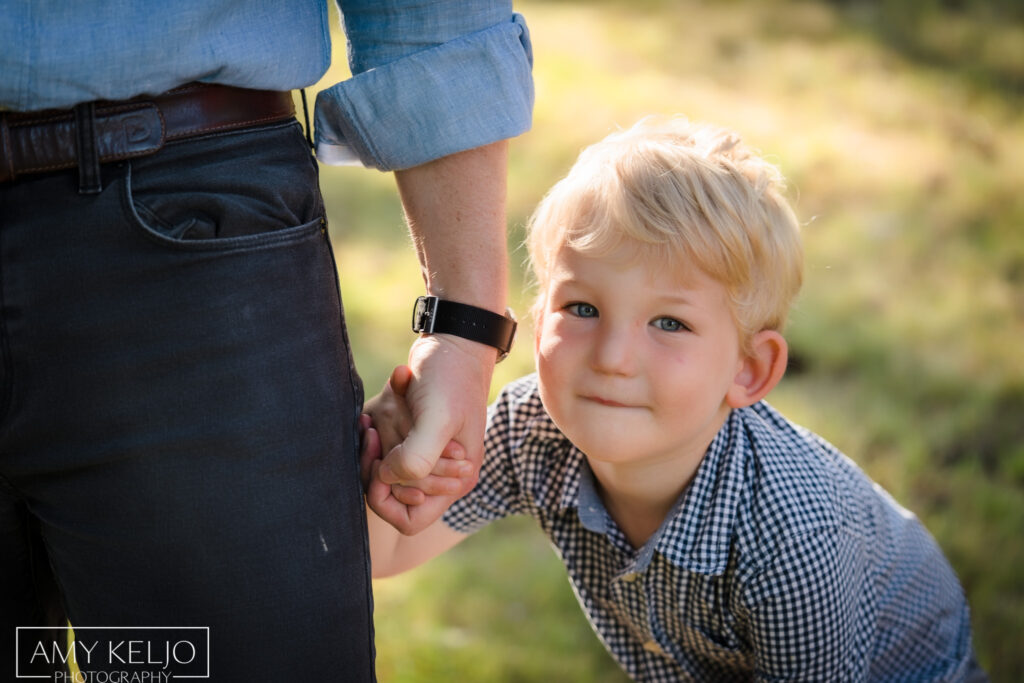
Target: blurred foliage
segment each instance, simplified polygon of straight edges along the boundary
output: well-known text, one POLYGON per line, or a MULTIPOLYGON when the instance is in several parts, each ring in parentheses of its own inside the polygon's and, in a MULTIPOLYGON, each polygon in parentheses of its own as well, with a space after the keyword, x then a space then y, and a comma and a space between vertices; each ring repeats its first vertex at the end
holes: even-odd
MULTIPOLYGON (((527 17, 535 49, 537 104, 533 130, 513 142, 510 167, 509 221, 514 307, 524 313, 530 302, 520 242, 527 215, 548 187, 565 173, 582 147, 649 113, 681 113, 735 129, 786 172, 795 209, 805 223, 806 280, 788 330, 793 356, 789 374, 770 399, 790 417, 830 439, 923 520, 953 562, 972 604, 977 654, 996 682, 1024 680, 1024 369, 1024 163, 1024 5, 1016 0, 729 0, 605 0, 598 2, 522 2, 516 8, 527 17)), ((624 681, 580 615, 560 564, 528 520, 508 520, 485 530, 450 553, 409 574, 376 583, 379 668, 381 681, 624 681)), ((323 168, 324 188, 356 357, 369 392, 375 392, 408 348, 411 301, 423 288, 390 176, 360 169, 323 168)), ((531 331, 526 320, 514 355, 499 367, 494 387, 532 369, 531 331)), ((344 78, 342 59, 324 83, 344 78)))

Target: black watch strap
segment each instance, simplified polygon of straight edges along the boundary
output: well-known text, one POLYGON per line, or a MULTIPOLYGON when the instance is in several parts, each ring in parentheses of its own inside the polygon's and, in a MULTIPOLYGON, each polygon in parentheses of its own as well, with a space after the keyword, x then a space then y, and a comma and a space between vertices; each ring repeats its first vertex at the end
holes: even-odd
POLYGON ((412 322, 413 332, 429 334, 433 333, 450 334, 495 347, 499 352, 498 361, 502 360, 508 355, 514 339, 517 323, 511 316, 504 316, 482 308, 442 299, 435 296, 420 296, 415 303, 412 322))

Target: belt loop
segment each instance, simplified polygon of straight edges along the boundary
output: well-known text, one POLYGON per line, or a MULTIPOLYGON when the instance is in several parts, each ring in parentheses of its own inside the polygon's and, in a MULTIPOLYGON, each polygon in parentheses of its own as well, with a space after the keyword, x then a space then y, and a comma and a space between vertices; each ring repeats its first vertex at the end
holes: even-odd
POLYGON ((100 161, 97 145, 95 119, 95 106, 93 102, 87 102, 75 106, 76 136, 78 156, 79 184, 79 194, 99 194, 102 190, 100 171, 100 161))
POLYGON ((312 129, 310 124, 310 120, 307 102, 306 92, 305 88, 300 89, 300 90, 305 122, 305 130, 307 142, 311 150, 315 150, 315 147, 312 135, 312 129))
POLYGON ((0 182, 5 182, 14 179, 15 175, 13 157, 13 153, 8 122, 8 117, 6 113, 0 111, 0 182))

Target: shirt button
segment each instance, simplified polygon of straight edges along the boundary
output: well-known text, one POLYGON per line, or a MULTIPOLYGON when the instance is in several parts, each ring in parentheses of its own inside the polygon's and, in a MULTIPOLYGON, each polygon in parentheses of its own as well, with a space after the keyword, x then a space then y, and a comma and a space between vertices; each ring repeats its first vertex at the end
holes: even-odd
POLYGON ((665 653, 661 647, 655 640, 652 639, 647 641, 643 645, 643 649, 654 654, 662 655, 665 653))
POLYGON ((631 583, 635 581, 639 578, 639 574, 635 572, 624 574, 621 578, 622 582, 631 583))

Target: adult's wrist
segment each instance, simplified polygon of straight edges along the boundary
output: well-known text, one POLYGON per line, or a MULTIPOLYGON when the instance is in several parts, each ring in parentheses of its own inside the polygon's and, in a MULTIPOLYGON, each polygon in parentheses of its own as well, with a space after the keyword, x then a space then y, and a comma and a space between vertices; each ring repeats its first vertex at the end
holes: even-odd
POLYGON ((433 296, 422 296, 416 299, 413 311, 412 324, 413 331, 422 334, 447 334, 493 348, 497 351, 496 363, 508 356, 514 341, 517 323, 509 309, 502 315, 481 307, 433 296))

